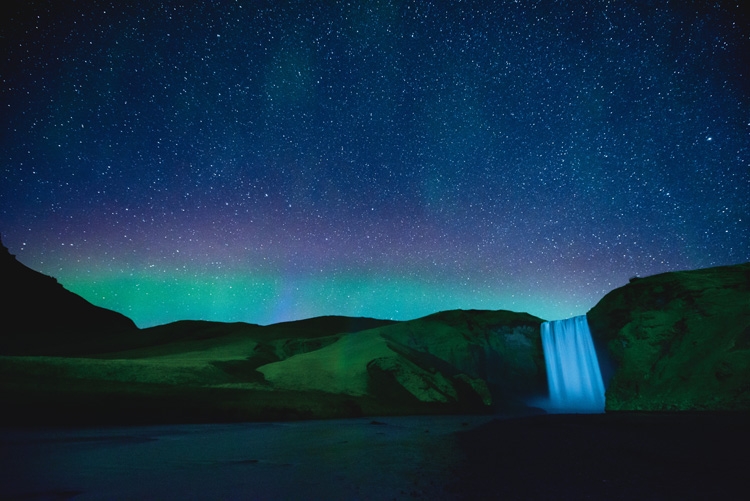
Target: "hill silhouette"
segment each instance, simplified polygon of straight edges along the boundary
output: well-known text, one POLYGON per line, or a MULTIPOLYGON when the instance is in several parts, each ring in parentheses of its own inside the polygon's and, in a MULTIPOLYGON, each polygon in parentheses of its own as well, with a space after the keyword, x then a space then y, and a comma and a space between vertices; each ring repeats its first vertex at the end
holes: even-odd
POLYGON ((81 297, 63 288, 56 279, 33 270, 19 262, 0 241, 0 274, 3 278, 3 334, 0 338, 0 354, 7 355, 33 354, 38 355, 62 355, 95 351, 100 344, 106 344, 107 339, 138 329, 132 320, 122 314, 93 305, 81 297))

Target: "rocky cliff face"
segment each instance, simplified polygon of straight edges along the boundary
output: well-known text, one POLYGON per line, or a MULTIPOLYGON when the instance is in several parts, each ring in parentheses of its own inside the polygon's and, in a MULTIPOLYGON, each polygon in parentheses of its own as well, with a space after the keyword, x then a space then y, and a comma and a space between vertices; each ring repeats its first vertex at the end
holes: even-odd
POLYGON ((461 374, 468 381, 480 381, 488 387, 484 395, 491 394, 491 399, 484 398, 485 402, 491 401, 493 406, 501 408, 506 406, 521 405, 527 398, 546 395, 547 388, 544 358, 540 335, 540 326, 542 320, 529 314, 504 311, 453 310, 434 314, 412 322, 404 322, 382 331, 384 337, 395 351, 415 362, 441 369, 453 378, 461 374))
POLYGON ((445 412, 473 412, 524 406, 525 400, 547 393, 543 354, 539 334, 540 319, 527 314, 504 311, 468 311, 456 310, 439 313, 415 320, 388 325, 342 336, 333 336, 324 346, 273 363, 257 366, 264 380, 274 388, 290 391, 316 391, 360 397, 372 397, 416 413, 442 407, 445 412))
POLYGON ((606 406, 608 410, 750 410, 750 263, 740 265, 662 274, 640 279, 636 277, 627 285, 608 293, 587 315, 593 337, 605 346, 614 363, 614 373, 607 387, 606 406))
POLYGON ((5 296, 0 302, 2 306, 3 325, 0 337, 0 355, 19 355, 23 354, 52 355, 80 353, 95 347, 97 343, 109 336, 137 329, 136 325, 128 318, 116 312, 95 306, 79 296, 65 289, 53 278, 33 270, 19 262, 0 241, 0 275, 5 296))

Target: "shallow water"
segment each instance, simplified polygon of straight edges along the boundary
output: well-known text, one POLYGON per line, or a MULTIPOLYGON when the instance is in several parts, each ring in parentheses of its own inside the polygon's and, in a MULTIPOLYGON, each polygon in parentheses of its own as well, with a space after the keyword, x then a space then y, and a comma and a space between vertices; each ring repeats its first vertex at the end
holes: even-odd
POLYGON ((456 431, 468 429, 491 420, 493 416, 413 416, 300 422, 79 428, 0 429, 0 496, 4 499, 73 499, 78 500, 111 499, 397 499, 401 498, 450 499, 452 473, 460 460, 452 435, 456 431))

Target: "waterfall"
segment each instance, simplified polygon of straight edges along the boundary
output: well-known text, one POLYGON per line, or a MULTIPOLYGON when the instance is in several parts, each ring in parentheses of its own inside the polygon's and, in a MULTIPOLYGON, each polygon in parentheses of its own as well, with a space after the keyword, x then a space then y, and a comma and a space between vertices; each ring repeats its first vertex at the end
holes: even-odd
POLYGON ((603 380, 586 317, 586 315, 557 321, 545 322, 541 325, 541 334, 547 372, 550 396, 550 411, 569 413, 597 413, 604 412, 605 401, 603 380))

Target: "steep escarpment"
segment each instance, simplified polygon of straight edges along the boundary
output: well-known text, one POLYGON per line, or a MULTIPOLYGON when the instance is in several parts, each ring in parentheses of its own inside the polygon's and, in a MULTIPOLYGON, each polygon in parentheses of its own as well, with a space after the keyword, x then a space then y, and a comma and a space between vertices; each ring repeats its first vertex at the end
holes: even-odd
POLYGON ((632 279, 630 283, 607 294, 587 315, 593 336, 605 346, 615 365, 614 374, 609 382, 606 395, 606 405, 608 410, 750 410, 750 263, 739 265, 661 274, 649 277, 632 279))

